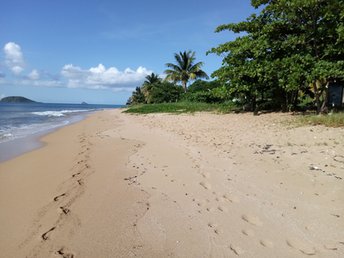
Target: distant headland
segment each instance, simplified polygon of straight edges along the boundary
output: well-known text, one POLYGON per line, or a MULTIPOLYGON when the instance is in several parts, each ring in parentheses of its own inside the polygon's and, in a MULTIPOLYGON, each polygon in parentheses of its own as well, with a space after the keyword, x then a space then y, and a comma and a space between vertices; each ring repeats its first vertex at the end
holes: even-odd
POLYGON ((8 96, 10 97, 5 97, 0 100, 1 103, 37 103, 37 102, 21 96, 8 96))

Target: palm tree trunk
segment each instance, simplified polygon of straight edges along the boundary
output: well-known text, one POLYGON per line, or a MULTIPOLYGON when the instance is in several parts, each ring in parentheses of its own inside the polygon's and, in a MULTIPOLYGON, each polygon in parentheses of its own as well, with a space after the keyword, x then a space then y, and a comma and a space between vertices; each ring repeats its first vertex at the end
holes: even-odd
POLYGON ((185 94, 187 91, 187 83, 188 82, 184 81, 182 83, 184 90, 185 94))

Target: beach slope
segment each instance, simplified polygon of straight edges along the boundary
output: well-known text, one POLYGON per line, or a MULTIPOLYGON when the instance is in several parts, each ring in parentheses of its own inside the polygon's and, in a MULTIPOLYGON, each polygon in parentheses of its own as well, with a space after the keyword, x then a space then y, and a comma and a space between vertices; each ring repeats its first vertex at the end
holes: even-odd
POLYGON ((344 257, 344 149, 344 139, 343 128, 299 127, 286 125, 292 118, 287 114, 268 114, 257 117, 247 114, 217 115, 213 114, 175 115, 160 114, 140 116, 124 114, 119 110, 110 110, 95 113, 83 121, 63 128, 43 138, 44 147, 0 164, 0 249, 4 257, 234 257, 303 257, 312 255, 316 257, 344 257))

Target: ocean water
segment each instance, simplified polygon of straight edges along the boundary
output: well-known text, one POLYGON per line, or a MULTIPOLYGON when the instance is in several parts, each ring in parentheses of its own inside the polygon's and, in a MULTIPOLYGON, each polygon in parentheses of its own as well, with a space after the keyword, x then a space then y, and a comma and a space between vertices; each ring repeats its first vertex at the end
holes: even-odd
POLYGON ((34 144, 32 140, 28 141, 31 138, 38 135, 42 135, 50 131, 83 119, 86 115, 96 111, 122 107, 119 105, 102 105, 80 104, 61 104, 39 103, 26 104, 12 103, 0 103, 0 161, 8 159, 21 153, 37 147, 37 144, 34 144), (31 145, 26 147, 25 145, 31 145))

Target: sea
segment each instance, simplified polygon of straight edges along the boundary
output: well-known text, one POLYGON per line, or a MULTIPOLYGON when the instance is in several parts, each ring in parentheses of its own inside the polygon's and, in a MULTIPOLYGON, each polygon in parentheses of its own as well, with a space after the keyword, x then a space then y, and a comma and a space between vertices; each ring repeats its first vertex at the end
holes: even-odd
POLYGON ((105 105, 83 104, 66 104, 44 103, 30 103, 26 104, 18 103, 0 103, 0 162, 4 161, 41 146, 37 139, 41 136, 63 126, 77 122, 83 119, 89 114, 93 112, 108 109, 119 108, 123 106, 119 105, 105 105))

